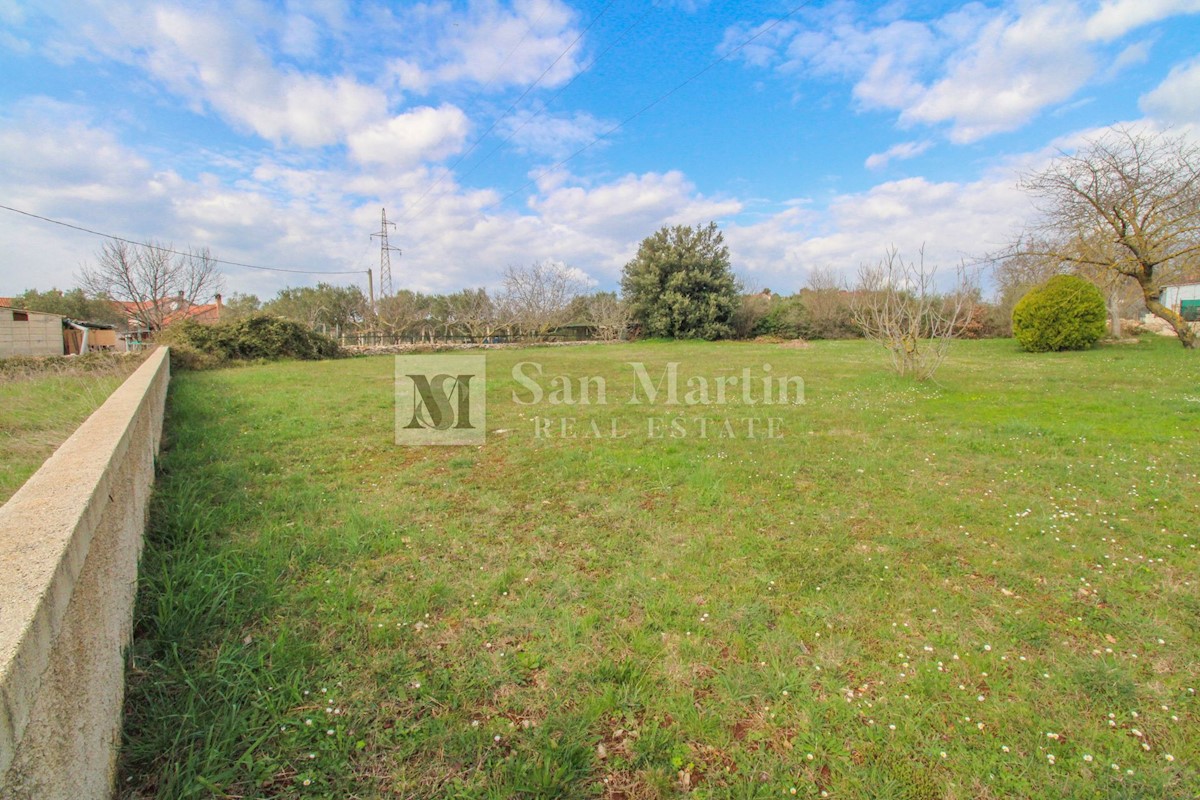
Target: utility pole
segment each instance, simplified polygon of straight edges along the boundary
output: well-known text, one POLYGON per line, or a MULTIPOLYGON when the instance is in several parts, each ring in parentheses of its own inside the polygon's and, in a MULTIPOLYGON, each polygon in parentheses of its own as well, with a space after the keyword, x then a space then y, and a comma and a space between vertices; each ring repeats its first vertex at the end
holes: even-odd
POLYGON ((368 279, 369 290, 370 308, 372 312, 376 312, 376 306, 374 286, 373 275, 372 271, 369 267, 366 272, 368 279))
POLYGON ((396 228, 395 223, 388 222, 386 215, 386 209, 381 209, 381 228, 379 233, 371 234, 371 238, 379 237, 381 248, 380 258, 379 295, 381 299, 391 296, 393 292, 390 257, 390 253, 394 251, 400 254, 401 249, 390 245, 388 239, 388 227, 396 228))

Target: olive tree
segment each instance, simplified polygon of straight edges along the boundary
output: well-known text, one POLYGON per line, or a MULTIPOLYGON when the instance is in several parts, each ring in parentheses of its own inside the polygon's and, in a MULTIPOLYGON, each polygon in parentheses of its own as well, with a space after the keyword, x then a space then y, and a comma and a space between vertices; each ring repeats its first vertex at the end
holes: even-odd
POLYGON ((733 333, 732 321, 740 303, 737 282, 731 268, 729 250, 716 223, 703 227, 679 226, 665 227, 642 241, 635 257, 625 265, 621 282, 622 294, 635 321, 646 335, 679 338, 717 339, 730 337, 733 333))
POLYGON ((1033 232, 1040 245, 1016 247, 1019 252, 1048 256, 1076 266, 1116 274, 1121 280, 1135 282, 1149 311, 1171 325, 1185 348, 1196 348, 1199 338, 1180 314, 1160 302, 1163 285, 1183 275, 1200 258, 1200 149, 1184 136, 1157 133, 1119 126, 1089 141, 1072 154, 1063 153, 1044 170, 1026 177, 1022 185, 1038 202, 1042 215, 1033 232))

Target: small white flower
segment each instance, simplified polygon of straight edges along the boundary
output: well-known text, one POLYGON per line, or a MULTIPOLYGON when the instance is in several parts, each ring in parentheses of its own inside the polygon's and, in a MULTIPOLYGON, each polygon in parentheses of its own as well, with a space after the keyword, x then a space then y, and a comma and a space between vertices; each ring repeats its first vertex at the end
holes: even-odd
POLYGON ((1093 756, 1089 754, 1085 754, 1083 757, 1084 762, 1089 762, 1089 763, 1093 761, 1093 756))
POLYGON ((943 759, 947 759, 948 757, 947 753, 945 751, 941 751, 939 755, 943 759))
POLYGON ((1169 762, 1173 762, 1175 760, 1173 755, 1168 753, 1164 755, 1165 760, 1169 762))
POLYGON ((1006 745, 1001 747, 1002 752, 1006 753, 1010 753, 1010 748, 1006 745))
POLYGON ((1047 756, 1049 764, 1053 765, 1054 764, 1055 764, 1056 759, 1054 755, 1052 754, 1048 754, 1047 756))

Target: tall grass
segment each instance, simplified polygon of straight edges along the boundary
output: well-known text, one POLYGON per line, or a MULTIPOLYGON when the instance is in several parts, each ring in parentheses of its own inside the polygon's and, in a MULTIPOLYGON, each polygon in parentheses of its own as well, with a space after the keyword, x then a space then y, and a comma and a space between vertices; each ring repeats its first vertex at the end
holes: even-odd
POLYGON ((0 461, 0 502, 6 501, 110 394, 143 360, 141 355, 95 353, 80 357, 30 358, 19 357, 0 359, 0 449, 4 454, 0 461))

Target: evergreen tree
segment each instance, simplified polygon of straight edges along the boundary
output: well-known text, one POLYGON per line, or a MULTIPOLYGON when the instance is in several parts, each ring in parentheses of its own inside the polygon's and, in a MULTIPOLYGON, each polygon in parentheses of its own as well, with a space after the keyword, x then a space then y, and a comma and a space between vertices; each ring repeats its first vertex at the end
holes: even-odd
POLYGON ((641 242, 637 255, 624 267, 621 285, 622 293, 636 324, 640 325, 644 335, 661 337, 715 339, 730 337, 733 333, 732 320, 739 303, 738 286, 730 265, 729 252, 716 223, 703 227, 680 226, 664 227, 641 242))

